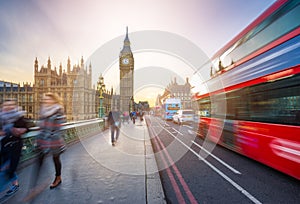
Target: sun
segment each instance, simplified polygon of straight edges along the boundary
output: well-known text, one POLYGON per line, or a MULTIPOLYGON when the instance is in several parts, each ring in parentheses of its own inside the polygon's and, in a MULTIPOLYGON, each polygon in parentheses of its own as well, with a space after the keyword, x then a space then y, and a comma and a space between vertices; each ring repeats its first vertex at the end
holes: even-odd
POLYGON ((149 84, 149 85, 141 87, 134 91, 134 99, 137 104, 140 101, 148 101, 150 107, 154 107, 155 105, 156 100, 158 95, 162 93, 164 91, 164 87, 161 87, 153 84, 149 84))

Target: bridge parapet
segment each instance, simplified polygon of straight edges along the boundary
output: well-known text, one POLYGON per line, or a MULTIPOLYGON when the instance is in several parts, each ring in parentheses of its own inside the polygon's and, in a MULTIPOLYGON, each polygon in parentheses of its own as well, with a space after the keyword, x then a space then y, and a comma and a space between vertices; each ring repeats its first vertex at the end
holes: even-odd
MULTIPOLYGON (((87 137, 95 134, 95 133, 103 131, 105 128, 105 121, 102 119, 95 119, 91 120, 87 120, 67 123, 65 123, 62 129, 63 129, 64 133, 64 138, 67 144, 68 145, 74 142, 76 142, 81 138, 87 137)), ((40 129, 37 127, 32 127, 29 132, 25 134, 22 136, 23 140, 23 146, 22 151, 21 162, 23 162, 30 159, 35 157, 36 156, 38 152, 36 146, 36 136, 40 133, 40 129)))

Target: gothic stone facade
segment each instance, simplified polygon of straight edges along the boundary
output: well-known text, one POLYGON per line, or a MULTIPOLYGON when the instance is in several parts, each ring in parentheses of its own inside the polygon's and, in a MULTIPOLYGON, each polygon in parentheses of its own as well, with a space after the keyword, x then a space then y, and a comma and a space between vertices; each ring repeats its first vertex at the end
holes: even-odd
POLYGON ((173 82, 172 80, 171 83, 166 87, 164 92, 163 95, 159 95, 156 101, 156 105, 161 106, 164 100, 168 98, 177 98, 181 100, 182 105, 182 109, 187 109, 192 107, 191 97, 192 97, 191 89, 191 85, 188 78, 186 78, 186 80, 185 84, 178 84, 176 80, 176 78, 175 77, 173 82))
POLYGON ((65 111, 66 116, 68 121, 72 121, 96 118, 96 106, 95 104, 96 90, 92 88, 92 68, 90 63, 89 68, 85 67, 83 58, 81 58, 80 65, 74 65, 72 69, 70 59, 68 59, 67 64, 67 70, 63 69, 61 63, 57 71, 57 67, 52 67, 50 57, 47 63, 47 66, 43 66, 39 69, 38 61, 36 58, 34 65, 34 99, 35 103, 34 108, 34 117, 38 118, 39 109, 41 100, 44 93, 51 92, 58 94, 63 100, 65 111))
POLYGON ((13 98, 17 99, 18 103, 18 106, 22 108, 22 110, 26 110, 26 117, 30 119, 34 119, 34 106, 35 108, 34 99, 34 91, 32 85, 29 83, 23 83, 23 85, 18 84, 10 82, 2 81, 0 81, 0 102, 8 98, 13 98))
POLYGON ((134 60, 132 52, 130 46, 130 42, 128 36, 128 27, 126 30, 126 36, 124 40, 124 44, 122 49, 119 55, 119 59, 120 79, 120 111, 123 112, 130 112, 131 110, 133 98, 134 82, 134 60))

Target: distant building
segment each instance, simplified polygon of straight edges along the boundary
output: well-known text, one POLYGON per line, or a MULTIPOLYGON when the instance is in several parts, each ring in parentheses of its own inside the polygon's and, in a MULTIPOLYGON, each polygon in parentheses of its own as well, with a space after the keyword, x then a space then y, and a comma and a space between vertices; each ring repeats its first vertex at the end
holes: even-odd
POLYGON ((172 80, 171 83, 166 87, 164 92, 163 94, 158 96, 156 101, 156 105, 162 106, 164 100, 168 98, 177 98, 181 100, 182 105, 182 109, 192 108, 191 101, 191 96, 192 98, 191 91, 191 83, 190 85, 189 80, 187 77, 185 84, 179 85, 176 80, 176 78, 175 77, 173 82, 172 80))
POLYGON ((38 59, 36 57, 34 64, 34 99, 35 103, 34 118, 38 118, 38 115, 40 107, 40 102, 44 93, 51 92, 58 94, 63 100, 65 111, 66 116, 68 121, 72 121, 88 119, 95 118, 96 114, 95 110, 96 106, 95 101, 96 103, 96 90, 92 88, 92 68, 90 63, 88 69, 85 65, 82 57, 79 65, 74 65, 71 69, 71 63, 68 57, 67 64, 67 68, 63 70, 62 63, 58 68, 52 66, 50 58, 48 58, 47 65, 39 67, 38 59))
POLYGON ((0 81, 0 102, 8 98, 13 98, 17 99, 18 104, 22 109, 22 110, 26 111, 26 117, 32 119, 34 118, 35 112, 34 114, 35 105, 34 94, 34 90, 32 85, 28 83, 23 83, 23 85, 18 84, 10 82, 2 81, 0 81))

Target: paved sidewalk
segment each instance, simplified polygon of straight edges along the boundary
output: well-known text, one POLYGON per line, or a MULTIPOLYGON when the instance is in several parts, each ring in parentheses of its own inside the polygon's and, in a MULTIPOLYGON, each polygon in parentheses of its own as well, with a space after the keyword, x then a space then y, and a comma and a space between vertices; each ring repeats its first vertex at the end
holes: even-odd
POLYGON ((65 153, 61 157, 63 166, 62 173, 63 182, 60 186, 50 191, 49 186, 54 178, 54 166, 51 156, 47 158, 42 169, 42 173, 38 182, 38 195, 29 201, 25 202, 24 198, 28 195, 30 183, 32 182, 31 176, 34 164, 20 170, 18 174, 20 179, 20 190, 6 203, 41 203, 45 204, 56 203, 65 203, 82 204, 89 203, 93 204, 108 203, 144 203, 155 204, 166 203, 161 183, 146 124, 137 120, 135 125, 131 123, 122 124, 120 137, 114 148, 110 141, 110 131, 108 130, 91 137, 83 139, 79 142, 69 147, 65 153))

